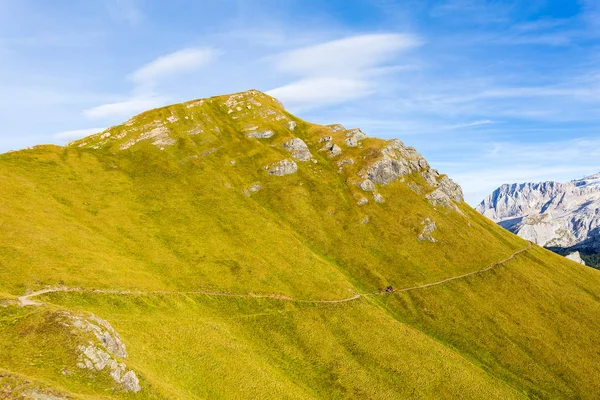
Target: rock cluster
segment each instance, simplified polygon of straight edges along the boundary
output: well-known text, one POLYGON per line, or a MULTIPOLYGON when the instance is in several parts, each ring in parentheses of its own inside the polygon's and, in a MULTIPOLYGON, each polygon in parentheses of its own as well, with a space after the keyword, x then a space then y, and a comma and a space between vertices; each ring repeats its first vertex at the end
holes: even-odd
POLYGON ((400 140, 395 139, 388 142, 386 146, 379 151, 379 158, 371 164, 359 171, 359 176, 366 180, 358 184, 364 190, 371 187, 368 181, 374 184, 386 185, 400 179, 407 175, 418 172, 434 190, 426 196, 434 206, 452 207, 459 210, 455 203, 459 203, 463 201, 463 194, 460 186, 455 183, 446 176, 439 174, 436 170, 431 169, 425 158, 420 155, 414 148, 405 146, 400 140))
POLYGON ((119 385, 121 389, 127 392, 139 392, 141 389, 137 376, 133 370, 127 370, 127 366, 118 359, 126 359, 128 355, 125 346, 122 342, 118 334, 108 322, 93 315, 89 317, 84 317, 63 312, 62 315, 66 321, 66 325, 72 326, 77 331, 84 334, 93 334, 88 338, 95 338, 96 340, 90 340, 85 344, 81 344, 77 346, 78 355, 77 366, 82 369, 86 369, 94 372, 107 371, 114 381, 119 385))

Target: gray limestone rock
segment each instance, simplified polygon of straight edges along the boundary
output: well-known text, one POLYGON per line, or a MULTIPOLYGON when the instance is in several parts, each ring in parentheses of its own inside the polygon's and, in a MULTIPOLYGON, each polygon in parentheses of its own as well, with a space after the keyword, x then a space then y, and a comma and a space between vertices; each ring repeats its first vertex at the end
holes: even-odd
POLYGON ((298 138, 294 138, 283 144, 284 148, 289 151, 293 158, 299 161, 309 161, 313 158, 307 145, 302 139, 298 138))
POLYGON ((275 176, 282 176, 295 173, 298 169, 297 164, 293 160, 285 159, 274 163, 267 167, 268 173, 275 176))
POLYGON ((371 180, 366 179, 366 180, 361 181, 358 185, 363 191, 375 191, 375 186, 371 180))
POLYGON ((427 217, 421 221, 421 225, 423 226, 422 232, 418 235, 418 239, 422 241, 438 242, 437 241, 437 240, 430 235, 437 229, 437 227, 436 223, 432 221, 429 217, 427 217))
POLYGON ((139 384, 139 380, 136 375, 134 371, 130 370, 130 371, 126 372, 121 379, 121 383, 124 387, 126 392, 127 391, 136 393, 140 391, 141 391, 141 386, 139 384))
POLYGON ((345 135, 345 142, 348 147, 357 147, 360 142, 361 141, 367 138, 367 135, 361 130, 357 128, 356 129, 352 129, 347 131, 345 135))
POLYGON ((334 158, 338 156, 342 153, 342 149, 339 146, 329 141, 324 143, 324 146, 318 151, 326 151, 329 158, 334 158))
POLYGON ((340 132, 345 130, 345 127, 340 124, 329 124, 331 125, 326 125, 334 132, 340 132))
POLYGON ((264 139, 271 138, 274 134, 275 133, 271 130, 266 130, 262 131, 255 131, 247 133, 247 137, 249 138, 264 139))
POLYGON ((600 173, 566 183, 554 182, 507 184, 501 186, 479 204, 476 210, 512 232, 541 246, 564 248, 574 251, 585 250, 592 253, 600 253, 600 173))

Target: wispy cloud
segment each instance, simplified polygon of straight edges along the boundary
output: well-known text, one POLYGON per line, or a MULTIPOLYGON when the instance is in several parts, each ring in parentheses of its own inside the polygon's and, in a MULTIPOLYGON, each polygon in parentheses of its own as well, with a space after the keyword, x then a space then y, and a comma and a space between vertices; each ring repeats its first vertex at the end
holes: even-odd
POLYGON ((322 43, 286 52, 276 57, 275 68, 285 74, 300 77, 300 79, 289 84, 270 90, 269 94, 279 98, 288 106, 295 110, 338 103, 370 95, 376 86, 375 76, 400 70, 384 64, 393 60, 402 52, 420 45, 422 41, 414 35, 400 34, 366 34, 322 43))
POLYGON ((86 136, 94 134, 102 131, 106 128, 88 128, 86 129, 82 129, 66 131, 60 132, 53 135, 53 138, 61 142, 65 142, 82 138, 86 136))
POLYGON ((156 87, 160 80, 204 67, 217 59, 219 53, 211 48, 205 47, 203 48, 187 48, 161 56, 131 73, 128 78, 135 84, 131 96, 121 101, 104 104, 84 110, 83 114, 90 118, 103 119, 121 117, 127 117, 146 110, 164 105, 170 99, 156 93, 156 87))
POLYGON ((218 52, 211 48, 187 48, 165 55, 161 56, 149 63, 136 70, 130 75, 130 79, 138 86, 151 86, 159 79, 172 75, 190 71, 203 67, 216 60, 218 56, 218 52))
POLYGON ((485 119, 487 120, 479 120, 460 124, 452 125, 444 127, 446 129, 450 130, 454 130, 470 128, 476 127, 484 125, 493 124, 496 122, 491 120, 485 119))
POLYGON ((124 101, 104 104, 102 105, 84 110, 84 114, 86 117, 99 119, 115 117, 119 117, 123 118, 154 108, 162 106, 168 101, 166 98, 154 96, 150 96, 148 97, 133 97, 124 101))

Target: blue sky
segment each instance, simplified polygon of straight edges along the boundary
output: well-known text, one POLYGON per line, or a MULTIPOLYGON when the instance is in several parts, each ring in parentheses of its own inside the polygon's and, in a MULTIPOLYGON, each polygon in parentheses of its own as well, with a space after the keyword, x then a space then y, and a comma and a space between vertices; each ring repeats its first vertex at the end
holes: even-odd
POLYGON ((348 127, 361 127, 368 135, 400 139, 418 149, 432 165, 461 184, 469 202, 473 205, 502 183, 547 180, 568 180, 600 172, 600 1, 536 0, 523 1, 481 0, 346 0, 342 1, 284 0, 206 0, 202 1, 114 0, 0 0, 0 152, 41 143, 61 144, 121 122, 146 109, 175 102, 256 88, 282 100, 288 109, 306 120, 321 123, 341 123, 348 127))

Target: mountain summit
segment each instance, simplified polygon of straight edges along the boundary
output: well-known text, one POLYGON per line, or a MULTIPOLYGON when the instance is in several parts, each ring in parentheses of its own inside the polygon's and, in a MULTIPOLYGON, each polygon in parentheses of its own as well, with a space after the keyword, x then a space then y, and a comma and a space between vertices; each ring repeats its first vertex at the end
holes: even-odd
POLYGON ((595 398, 600 391, 600 366, 597 362, 600 345, 600 273, 555 255, 504 230, 465 204, 459 185, 432 168, 416 150, 399 140, 374 139, 357 127, 312 124, 288 113, 278 101, 260 91, 252 91, 191 101, 148 111, 122 124, 62 147, 46 145, 0 155, 0 354, 0 393, 11 398, 268 399, 350 398, 373 399, 422 398, 595 398))
POLYGON ((580 260, 579 253, 583 253, 585 259, 600 252, 600 173, 583 178, 566 183, 551 182, 503 185, 482 201, 477 210, 502 226, 524 238, 533 241, 542 246, 551 248, 562 254, 573 254, 573 259, 580 260))

